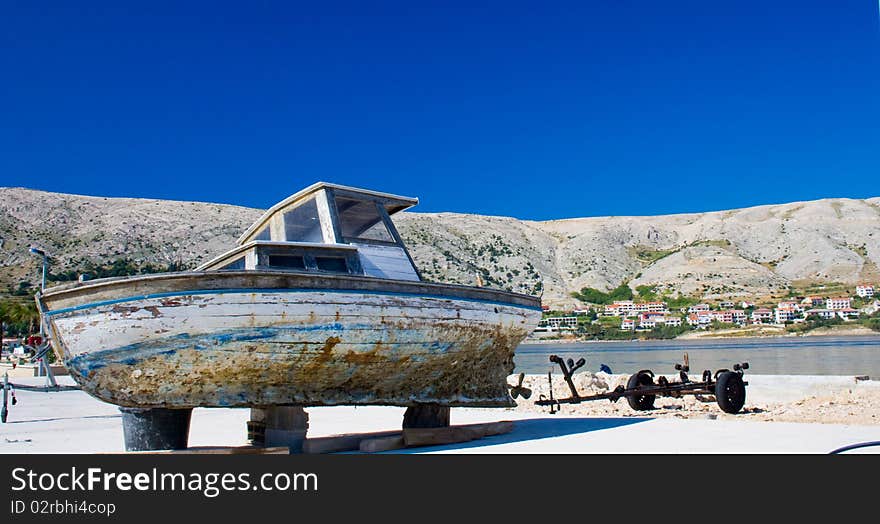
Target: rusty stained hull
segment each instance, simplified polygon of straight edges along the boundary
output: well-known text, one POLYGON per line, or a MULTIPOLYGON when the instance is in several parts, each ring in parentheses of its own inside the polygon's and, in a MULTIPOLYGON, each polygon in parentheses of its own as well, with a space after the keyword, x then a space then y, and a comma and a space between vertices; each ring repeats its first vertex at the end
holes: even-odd
POLYGON ((220 407, 286 405, 408 405, 431 403, 454 406, 511 406, 505 378, 514 370, 513 355, 516 346, 534 329, 540 317, 540 309, 513 304, 414 294, 366 291, 294 290, 173 292, 44 311, 55 343, 73 377, 85 391, 106 402, 128 407, 220 407))

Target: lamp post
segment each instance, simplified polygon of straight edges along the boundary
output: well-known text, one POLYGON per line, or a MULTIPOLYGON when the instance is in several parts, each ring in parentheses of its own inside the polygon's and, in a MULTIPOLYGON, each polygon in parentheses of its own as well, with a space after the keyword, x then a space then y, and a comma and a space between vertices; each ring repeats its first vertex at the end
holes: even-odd
MULTIPOLYGON (((30 247, 29 252, 34 255, 42 257, 42 271, 41 290, 41 294, 45 289, 48 260, 48 256, 44 251, 39 249, 35 247, 30 247)), ((44 336, 44 332, 42 318, 40 320, 40 337, 43 338, 44 336)))
MULTIPOLYGON (((48 260, 48 256, 46 252, 35 247, 29 247, 29 253, 42 257, 42 267, 41 294, 45 289, 48 260)), ((46 374, 47 380, 47 387, 49 386, 53 387, 57 386, 55 379, 45 355, 43 355, 39 361, 46 374)), ((40 334, 41 344, 45 342, 45 333, 42 315, 40 315, 40 334)))
POLYGON ((44 291, 45 287, 47 268, 47 263, 48 255, 44 251, 39 249, 35 247, 30 247, 28 251, 32 254, 42 257, 42 271, 41 292, 44 291))

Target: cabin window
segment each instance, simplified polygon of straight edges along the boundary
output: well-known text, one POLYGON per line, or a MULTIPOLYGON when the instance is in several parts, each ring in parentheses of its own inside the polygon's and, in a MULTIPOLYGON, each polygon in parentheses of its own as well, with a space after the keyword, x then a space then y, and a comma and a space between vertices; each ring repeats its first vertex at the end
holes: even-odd
POLYGON ((271 239, 270 236, 270 229, 268 225, 267 224, 254 238, 254 240, 261 241, 268 241, 271 239))
POLYGON ((382 216, 375 202, 348 198, 337 195, 335 199, 342 236, 348 238, 362 239, 393 243, 394 239, 385 224, 382 216))
POLYGON ((319 243, 323 241, 323 237, 316 203, 314 197, 296 207, 284 213, 285 241, 307 242, 315 242, 319 243))
POLYGON ((268 259, 269 267, 291 269, 306 269, 305 261, 303 256, 287 255, 269 255, 268 259))
POLYGON ((220 267, 219 269, 224 270, 222 269, 229 270, 245 270, 245 257, 242 256, 220 267))
POLYGON ((333 272, 348 273, 348 266, 345 258, 337 257, 315 257, 316 266, 319 270, 333 272))

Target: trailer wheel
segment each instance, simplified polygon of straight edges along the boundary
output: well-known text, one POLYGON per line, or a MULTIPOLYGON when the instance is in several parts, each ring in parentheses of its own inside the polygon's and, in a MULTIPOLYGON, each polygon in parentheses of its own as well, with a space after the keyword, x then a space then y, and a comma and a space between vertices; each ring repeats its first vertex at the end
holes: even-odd
POLYGON ((727 371, 718 375, 715 390, 716 399, 720 408, 726 413, 735 414, 739 412, 744 405, 746 393, 741 373, 727 371))
MULTIPOLYGON (((640 396, 627 396, 627 401, 631 408, 638 411, 653 409, 656 395, 642 395, 640 396)), ((627 384, 627 389, 638 389, 645 386, 649 386, 653 385, 653 378, 647 373, 643 372, 639 372, 630 377, 627 384)))

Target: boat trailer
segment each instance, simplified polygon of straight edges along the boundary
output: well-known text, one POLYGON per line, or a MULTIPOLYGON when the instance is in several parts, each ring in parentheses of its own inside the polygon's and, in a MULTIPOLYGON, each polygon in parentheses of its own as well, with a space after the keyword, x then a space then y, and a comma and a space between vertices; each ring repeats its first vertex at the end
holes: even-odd
POLYGON ((556 355, 550 355, 550 362, 560 366, 564 378, 572 393, 571 397, 558 399, 553 397, 552 372, 548 373, 550 388, 549 398, 541 394, 535 404, 539 406, 549 406, 552 414, 558 412, 562 404, 578 404, 582 402, 606 399, 616 403, 623 396, 634 410, 641 411, 653 409, 656 396, 679 398, 685 395, 713 395, 722 411, 733 414, 738 413, 744 405, 747 382, 743 380, 744 371, 750 367, 747 362, 733 364, 733 370, 719 369, 714 374, 709 370, 703 371, 701 381, 697 382, 691 381, 688 375, 690 370, 688 356, 685 352, 683 362, 674 366, 675 370, 679 372, 679 381, 670 381, 664 376, 658 376, 655 384, 655 374, 650 370, 641 370, 630 376, 626 388, 622 385, 607 393, 583 396, 579 394, 572 379, 573 373, 587 362, 581 357, 576 363, 570 357, 567 361, 556 355))

